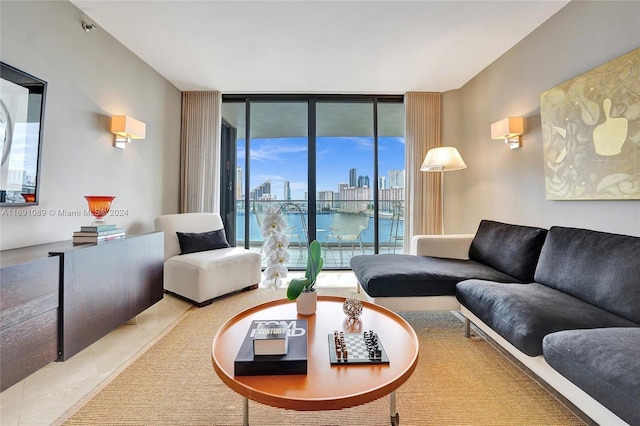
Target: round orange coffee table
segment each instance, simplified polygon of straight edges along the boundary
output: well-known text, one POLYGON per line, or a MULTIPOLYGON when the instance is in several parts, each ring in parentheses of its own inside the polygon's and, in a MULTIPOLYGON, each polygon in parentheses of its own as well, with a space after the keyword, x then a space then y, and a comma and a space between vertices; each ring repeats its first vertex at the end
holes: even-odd
POLYGON ((363 310, 356 331, 353 324, 348 322, 342 308, 345 297, 319 296, 316 315, 303 316, 297 315, 295 302, 282 299, 254 306, 234 316, 221 327, 215 336, 212 345, 212 361, 214 369, 223 382, 244 397, 243 413, 244 424, 248 426, 248 399, 276 407, 297 410, 332 410, 350 407, 369 402, 390 394, 390 412, 392 425, 398 424, 399 418, 395 406, 395 390, 409 378, 417 364, 419 344, 414 329, 403 319, 388 309, 363 301, 363 310), (306 319, 308 323, 308 362, 306 375, 234 376, 234 360, 252 320, 266 320, 271 319, 306 319), (359 365, 331 365, 327 336, 335 331, 358 332, 372 330, 377 333, 389 359, 389 364, 359 365))

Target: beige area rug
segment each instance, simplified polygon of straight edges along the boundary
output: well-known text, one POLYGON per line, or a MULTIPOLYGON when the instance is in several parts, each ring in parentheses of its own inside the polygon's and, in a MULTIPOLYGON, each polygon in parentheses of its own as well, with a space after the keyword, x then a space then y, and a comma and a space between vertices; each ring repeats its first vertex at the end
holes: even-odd
MULTIPOLYGON (((402 313, 415 330, 420 340, 419 364, 411 378, 397 391, 397 405, 401 425, 583 425, 580 420, 488 343, 479 337, 468 339, 463 338, 463 323, 450 312, 402 313)), ((242 398, 219 380, 212 367, 210 353, 212 340, 218 328, 231 316, 252 305, 284 296, 283 290, 271 291, 261 289, 225 297, 204 308, 190 310, 182 321, 137 359, 63 423, 72 425, 242 425, 242 398)), ((255 426, 272 425, 389 425, 389 397, 368 404, 338 411, 312 412, 298 412, 270 407, 249 401, 250 423, 255 426)), ((359 297, 353 288, 320 289, 320 293, 353 297, 359 297)))

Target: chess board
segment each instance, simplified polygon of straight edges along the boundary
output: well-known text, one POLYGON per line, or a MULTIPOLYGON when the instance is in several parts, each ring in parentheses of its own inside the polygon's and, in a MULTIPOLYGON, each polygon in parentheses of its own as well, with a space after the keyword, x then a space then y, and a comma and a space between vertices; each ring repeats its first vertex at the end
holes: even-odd
POLYGON ((380 364, 389 364, 389 360, 380 340, 375 332, 369 331, 362 333, 338 333, 339 337, 334 333, 328 335, 329 350, 331 365, 337 365, 380 364), (371 353, 370 348, 377 348, 379 353, 371 353), (346 357, 340 348, 346 349, 346 357))

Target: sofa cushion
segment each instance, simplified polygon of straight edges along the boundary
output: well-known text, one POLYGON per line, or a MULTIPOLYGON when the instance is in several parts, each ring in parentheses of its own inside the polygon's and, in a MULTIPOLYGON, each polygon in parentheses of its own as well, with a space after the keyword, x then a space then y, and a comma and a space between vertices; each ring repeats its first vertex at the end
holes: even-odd
POLYGON ((543 339, 543 355, 548 364, 599 402, 631 425, 640 425, 640 411, 637 406, 640 401, 640 327, 634 328, 610 328, 587 330, 570 330, 550 334, 543 339))
POLYGON ((364 291, 371 297, 433 296, 455 295, 455 286, 458 282, 471 278, 478 278, 503 282, 518 281, 509 276, 480 263, 469 260, 448 259, 399 254, 378 254, 376 255, 362 255, 351 257, 350 264, 352 269, 364 291))
POLYGON ((530 356, 542 355, 542 341, 545 335, 561 330, 612 327, 633 327, 637 324, 554 289, 537 283, 523 284, 504 284, 479 280, 467 280, 456 285, 456 296, 459 302, 482 321, 522 352, 530 356))
POLYGON ((247 287, 260 282, 261 276, 261 257, 259 253, 238 247, 232 247, 216 250, 199 252, 182 255, 175 255, 164 262, 164 289, 179 295, 199 304, 212 299, 247 287))
POLYGON ((230 246, 225 235, 224 228, 212 231, 200 233, 190 233, 176 232, 180 246, 182 255, 186 254, 231 247, 230 246))
POLYGON ((515 225, 486 220, 482 220, 469 250, 469 258, 489 266, 499 271, 516 278, 523 282, 532 282, 534 278, 534 273, 547 231, 546 229, 534 227, 515 225))
POLYGON ((581 229, 558 227, 552 227, 547 236, 535 274, 535 281, 558 290, 640 324, 640 238, 581 229))

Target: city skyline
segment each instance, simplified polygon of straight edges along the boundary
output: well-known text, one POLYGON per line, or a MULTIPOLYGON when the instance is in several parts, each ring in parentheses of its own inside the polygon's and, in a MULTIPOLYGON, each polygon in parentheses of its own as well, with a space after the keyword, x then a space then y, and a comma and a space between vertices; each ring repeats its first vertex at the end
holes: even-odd
MULTIPOLYGON (((286 200, 285 182, 289 182, 292 200, 304 200, 307 192, 308 168, 307 138, 296 137, 292 138, 273 138, 255 139, 251 140, 250 185, 250 192, 269 180, 271 185, 271 193, 277 200, 286 200)), ((360 176, 368 178, 369 183, 373 187, 374 145, 372 137, 318 137, 316 141, 316 192, 329 191, 338 192, 341 184, 350 184, 351 170, 356 169, 356 182, 360 176)), ((383 176, 390 185, 392 180, 389 171, 404 170, 404 156, 405 150, 404 137, 379 137, 378 144, 379 177, 383 176)), ((245 160, 245 147, 244 140, 239 140, 237 166, 243 168, 245 160)))

